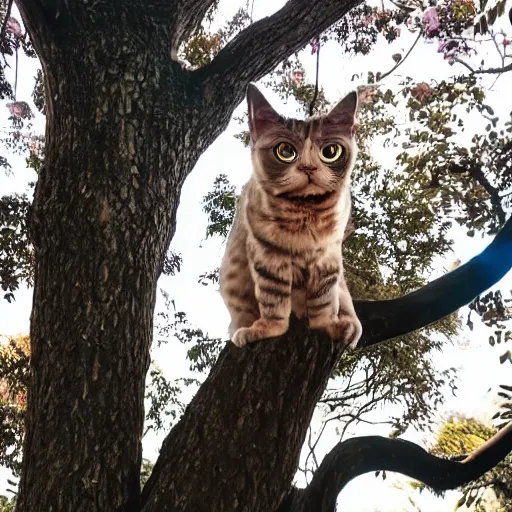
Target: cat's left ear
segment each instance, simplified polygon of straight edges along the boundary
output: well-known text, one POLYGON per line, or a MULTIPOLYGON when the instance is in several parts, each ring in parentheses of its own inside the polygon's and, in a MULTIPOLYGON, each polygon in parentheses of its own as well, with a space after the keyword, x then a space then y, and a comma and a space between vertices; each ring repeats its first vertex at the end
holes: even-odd
POLYGON ((332 123, 346 125, 352 135, 354 134, 357 128, 357 123, 356 118, 358 106, 358 94, 356 91, 352 91, 339 102, 327 115, 327 119, 332 123))
POLYGON ((249 84, 247 91, 247 96, 249 119, 249 127, 253 140, 267 130, 272 126, 283 122, 283 118, 275 111, 263 95, 255 85, 249 84))

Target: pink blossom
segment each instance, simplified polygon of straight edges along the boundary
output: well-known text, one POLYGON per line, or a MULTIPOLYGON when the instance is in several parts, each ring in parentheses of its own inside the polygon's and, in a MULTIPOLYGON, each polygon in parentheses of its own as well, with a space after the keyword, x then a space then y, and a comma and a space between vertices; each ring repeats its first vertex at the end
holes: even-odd
POLYGON ((296 70, 295 72, 294 70, 292 77, 292 81, 297 85, 301 85, 301 82, 302 84, 304 78, 304 74, 302 71, 298 70, 296 70))
POLYGON ((370 15, 369 15, 364 18, 363 19, 362 24, 366 26, 371 25, 373 22, 375 18, 376 17, 372 14, 370 15))
POLYGON ((10 17, 7 22, 6 27, 6 32, 11 33, 16 37, 18 38, 22 38, 23 37, 23 33, 20 24, 15 18, 11 17, 10 17))
POLYGON ((377 88, 371 87, 367 87, 359 91, 358 97, 359 103, 364 104, 369 104, 373 102, 374 98, 377 93, 377 88))
POLYGON ((431 7, 424 13, 423 18, 423 23, 426 27, 427 36, 431 36, 439 29, 440 25, 436 7, 431 7))
POLYGON ((12 116, 24 119, 32 119, 33 115, 29 106, 26 102, 22 101, 10 103, 6 105, 10 112, 12 116))
POLYGON ((410 89, 411 94, 414 98, 424 104, 433 93, 431 87, 427 83, 423 82, 418 84, 414 87, 410 89))

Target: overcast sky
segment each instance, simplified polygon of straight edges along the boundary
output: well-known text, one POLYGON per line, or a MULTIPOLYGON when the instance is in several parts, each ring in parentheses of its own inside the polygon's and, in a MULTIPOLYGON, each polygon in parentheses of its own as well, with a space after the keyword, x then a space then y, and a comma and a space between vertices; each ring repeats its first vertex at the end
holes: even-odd
MULTIPOLYGON (((178 216, 177 231, 170 247, 183 255, 184 265, 176 277, 161 277, 159 284, 175 300, 177 308, 186 312, 190 321, 215 337, 227 338, 228 314, 217 290, 213 286, 205 287, 196 282, 200 273, 217 268, 225 248, 219 239, 205 240, 206 217, 200 203, 204 195, 211 190, 215 177, 222 172, 239 188, 247 181, 251 171, 249 151, 232 136, 241 130, 240 124, 232 121, 228 128, 204 154, 183 187, 178 216)), ((473 333, 463 328, 457 344, 448 346, 434 359, 440 369, 454 366, 459 368, 459 390, 456 397, 448 396, 446 404, 439 412, 440 419, 452 410, 485 419, 492 415, 496 385, 510 381, 510 364, 500 365, 498 359, 504 347, 491 348, 487 342, 489 332, 477 325, 473 333)), ((333 44, 321 48, 320 82, 330 101, 335 102, 356 86, 364 83, 367 70, 387 72, 394 64, 391 55, 406 52, 415 37, 409 35, 390 45, 384 43, 368 57, 351 57, 344 54, 333 44), (352 81, 354 74, 360 77, 352 81)), ((406 482, 406 479, 390 477, 384 482, 368 475, 351 483, 341 494, 344 512, 403 511, 418 510, 407 500, 410 494, 423 512, 435 512, 453 509, 457 493, 448 493, 444 501, 427 493, 408 493, 394 487, 395 482, 406 482), (368 484, 376 491, 367 493, 368 484)), ((437 45, 420 42, 407 61, 384 83, 392 87, 401 77, 410 76, 417 81, 446 78, 464 70, 455 66, 451 68, 436 52, 437 45)), ((16 302, 0 301, 0 334, 28 333, 32 291, 23 287, 16 294, 16 302)), ((463 263, 480 252, 491 240, 479 238, 467 238, 463 230, 452 230, 455 241, 454 251, 450 258, 438 262, 430 277, 434 278, 446 272, 446 268, 458 257, 463 263)), ((154 351, 153 356, 169 378, 174 379, 189 374, 182 345, 173 342, 154 351)), ((23 158, 9 156, 15 178, 0 175, 0 194, 27 191, 27 183, 35 179, 34 172, 25 169, 23 158)), ((488 96, 488 103, 505 117, 512 109, 512 73, 501 77, 488 96)), ((20 56, 17 100, 27 101, 36 113, 31 97, 37 62, 20 56)), ((254 4, 254 19, 270 14, 285 2, 260 0, 254 4)), ((297 105, 292 100, 285 105, 270 91, 263 92, 281 114, 295 116, 297 105)), ((144 441, 144 455, 154 461, 163 436, 148 436, 144 441)), ((323 438, 318 451, 319 460, 334 445, 338 437, 332 428, 323 438)), ((228 18, 240 4, 224 0, 220 6, 223 17, 228 18)), ((309 77, 314 77, 315 57, 305 52, 303 62, 309 77)), ((388 428, 360 427, 356 434, 388 434, 388 428)), ((374 153, 376 158, 391 165, 390 154, 375 146, 374 153)), ((34 127, 34 133, 44 133, 44 118, 37 113, 34 127)), ((423 433, 407 432, 406 438, 419 442, 429 441, 423 433)), ((506 289, 512 289, 512 277, 510 273, 499 286, 506 289)), ((6 130, 7 109, 0 103, 5 112, 0 118, 0 129, 6 130)), ((247 109, 244 102, 234 114, 239 115, 247 109)), ((473 131, 468 127, 469 134, 482 129, 476 123, 473 131)), ((321 418, 315 417, 314 424, 318 428, 321 418)), ((380 411, 383 419, 390 411, 380 411)), ((5 478, 7 472, 1 471, 0 478, 5 478)), ((468 315, 464 308, 460 314, 468 315)), ((20 19, 14 8, 13 14, 20 19)), ((3 147, 0 154, 6 154, 3 147)))

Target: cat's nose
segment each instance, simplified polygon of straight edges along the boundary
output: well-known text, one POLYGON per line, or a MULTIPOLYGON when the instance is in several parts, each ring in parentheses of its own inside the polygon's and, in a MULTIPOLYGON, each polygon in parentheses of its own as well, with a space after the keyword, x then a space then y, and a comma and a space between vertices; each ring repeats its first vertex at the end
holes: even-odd
POLYGON ((298 170, 306 173, 309 174, 315 171, 317 168, 316 166, 306 165, 300 165, 299 167, 298 165, 298 170))

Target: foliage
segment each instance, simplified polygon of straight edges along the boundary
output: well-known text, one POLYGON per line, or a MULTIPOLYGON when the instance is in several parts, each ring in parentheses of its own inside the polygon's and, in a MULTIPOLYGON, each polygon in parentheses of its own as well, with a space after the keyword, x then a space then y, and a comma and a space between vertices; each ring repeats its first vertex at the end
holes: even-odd
POLYGON ((213 191, 207 194, 203 200, 203 210, 208 216, 208 223, 206 233, 206 238, 218 234, 226 238, 232 223, 237 197, 235 194, 235 188, 230 184, 226 175, 220 174, 215 178, 213 191))
POLYGON ((211 33, 204 27, 200 27, 198 31, 187 41, 182 50, 181 55, 190 64, 192 68, 198 68, 208 64, 222 48, 226 43, 232 39, 244 28, 248 25, 251 20, 246 10, 241 7, 231 20, 226 23, 223 28, 211 33))
POLYGON ((4 496, 0 495, 0 512, 14 512, 15 510, 15 504, 16 504, 14 499, 10 499, 4 496))
POLYGON ((184 410, 184 406, 179 399, 181 388, 178 381, 170 382, 153 360, 148 373, 148 381, 145 398, 150 403, 146 413, 145 424, 145 434, 150 430, 157 432, 164 429, 167 429, 178 420, 184 410), (166 421, 167 418, 171 421, 166 421))
MULTIPOLYGON (((157 313, 157 322, 156 327, 158 344, 164 343, 171 339, 175 339, 188 347, 187 354, 187 358, 190 362, 190 370, 194 372, 204 372, 210 369, 220 352, 223 342, 219 338, 213 339, 206 333, 201 330, 190 325, 184 312, 176 310, 175 303, 170 297, 168 293, 161 289, 161 293, 164 299, 164 308, 157 313)), ((186 382, 184 383, 191 383, 194 381, 186 382)))
POLYGON ((142 463, 140 481, 141 488, 144 488, 143 487, 149 478, 154 465, 150 460, 143 458, 142 463))
MULTIPOLYGON (((504 298, 501 290, 491 290, 486 295, 477 297, 469 306, 470 310, 467 319, 467 325, 473 330, 473 322, 471 318, 474 312, 488 328, 493 330, 493 334, 489 335, 489 343, 491 347, 498 346, 512 340, 512 330, 510 329, 512 318, 512 298, 504 298)), ((508 360, 512 363, 510 350, 508 350, 499 357, 502 364, 508 360)))
POLYGON ((0 415, 1 419, 0 438, 0 464, 10 469, 16 475, 20 472, 21 454, 23 442, 24 423, 26 407, 26 392, 29 376, 29 365, 30 349, 28 336, 18 336, 14 337, 2 337, 0 348, 0 415))
MULTIPOLYGON (((432 446, 431 451, 434 455, 451 457, 469 453, 475 450, 495 434, 495 430, 472 418, 459 417, 451 417, 442 426, 437 436, 436 443, 432 446)), ((504 512, 510 510, 512 505, 512 457, 510 454, 507 458, 479 479, 461 488, 463 494, 456 507, 465 506, 469 507, 473 504, 477 507, 481 505, 483 497, 483 491, 487 488, 492 488, 496 494, 500 505, 498 512, 504 512)))
POLYGON ((27 221, 27 217, 30 203, 26 195, 14 195, 0 197, 0 286, 5 293, 3 297, 10 302, 14 297, 13 292, 18 289, 22 281, 32 284, 33 268, 33 252, 29 240, 27 221))

